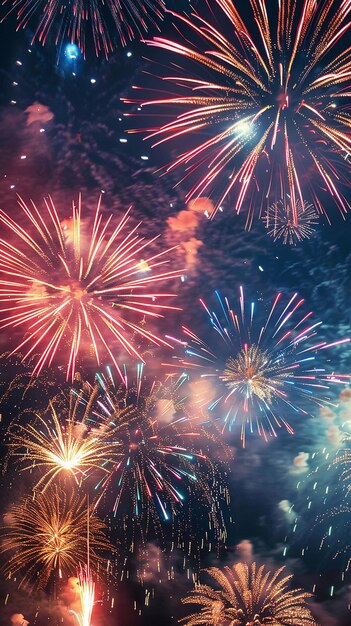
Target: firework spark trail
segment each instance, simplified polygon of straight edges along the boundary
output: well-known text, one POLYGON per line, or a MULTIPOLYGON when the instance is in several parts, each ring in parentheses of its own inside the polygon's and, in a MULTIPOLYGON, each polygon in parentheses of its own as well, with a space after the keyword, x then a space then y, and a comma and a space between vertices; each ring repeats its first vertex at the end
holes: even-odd
POLYGON ((215 213, 225 200, 233 198, 235 211, 239 213, 243 208, 247 213, 247 228, 251 227, 256 211, 261 215, 269 206, 282 199, 291 205, 293 224, 298 224, 297 202, 309 202, 329 220, 325 206, 326 202, 336 204, 343 218, 350 207, 340 188, 340 183, 347 185, 350 171, 347 161, 351 151, 351 118, 347 107, 351 91, 351 48, 348 44, 351 4, 342 0, 303 1, 300 8, 294 0, 278 1, 274 10, 265 0, 249 0, 250 17, 243 18, 232 0, 216 0, 211 5, 212 18, 217 13, 213 9, 217 4, 220 28, 206 18, 206 10, 193 11, 189 17, 170 12, 174 17, 179 41, 158 37, 146 42, 149 46, 169 52, 173 59, 175 71, 169 75, 161 74, 160 98, 128 99, 124 101, 155 109, 161 116, 168 114, 173 118, 163 125, 146 129, 155 145, 177 140, 188 146, 165 170, 181 167, 185 179, 190 178, 188 198, 205 195, 216 199, 215 213), (226 30, 232 35, 227 39, 226 30))
POLYGON ((282 238, 283 244, 295 245, 304 239, 310 237, 314 230, 313 226, 317 224, 318 220, 318 215, 314 208, 311 204, 306 203, 302 206, 299 199, 296 202, 296 212, 297 218, 294 224, 291 206, 286 202, 280 201, 269 207, 263 220, 268 231, 268 235, 274 238, 274 242, 282 238))
POLYGON ((111 36, 112 26, 115 30, 122 44, 125 45, 136 36, 148 30, 148 24, 155 24, 157 20, 162 18, 164 6, 163 0, 107 0, 103 4, 97 0, 73 0, 63 5, 60 0, 6 0, 2 3, 6 7, 11 6, 2 21, 12 12, 16 13, 18 24, 17 30, 29 26, 34 30, 32 41, 39 40, 44 46, 47 41, 49 34, 54 32, 56 45, 61 45, 65 39, 69 39, 72 43, 76 43, 85 56, 87 48, 87 40, 91 38, 97 56, 103 53, 107 58, 115 47, 114 40, 111 36), (33 26, 37 18, 37 26, 33 26))
POLYGON ((27 221, 26 228, 4 212, 0 210, 0 222, 6 234, 0 241, 0 328, 20 328, 26 335, 13 352, 26 348, 25 359, 36 352, 42 351, 33 370, 33 375, 40 373, 45 366, 51 365, 59 350, 69 344, 67 378, 74 377, 78 355, 84 351, 84 341, 88 341, 99 365, 101 353, 107 354, 124 380, 112 347, 116 342, 123 351, 136 358, 143 360, 129 336, 133 335, 157 345, 168 345, 165 341, 140 325, 129 321, 128 315, 138 315, 153 319, 162 317, 163 312, 175 308, 162 303, 171 294, 155 292, 159 284, 182 274, 165 268, 170 262, 171 249, 144 257, 145 250, 158 239, 146 240, 137 236, 138 225, 128 229, 129 210, 115 226, 112 214, 104 223, 101 208, 101 197, 98 202, 89 236, 83 230, 81 197, 77 205, 72 207, 72 221, 68 224, 61 219, 51 199, 45 200, 45 212, 39 211, 33 202, 30 208, 20 198, 19 203, 27 221))
MULTIPOLYGON (((68 576, 77 569, 78 565, 86 560, 87 540, 87 497, 82 497, 72 492, 69 495, 59 488, 53 486, 43 494, 26 495, 20 499, 18 503, 10 506, 5 516, 5 523, 2 530, 1 552, 8 557, 3 571, 9 575, 20 572, 21 578, 19 586, 32 582, 35 587, 45 588, 51 576, 68 576)), ((89 521, 89 533, 90 555, 92 563, 96 565, 105 562, 100 555, 105 549, 112 549, 103 533, 104 525, 96 515, 91 515, 89 521)))
POLYGON ((213 331, 209 341, 203 340, 190 329, 183 327, 183 339, 167 338, 184 347, 184 357, 175 356, 173 362, 166 364, 176 371, 180 368, 192 378, 198 376, 215 384, 216 388, 211 398, 203 399, 209 410, 219 415, 223 421, 223 429, 231 429, 237 422, 241 427, 241 440, 245 447, 246 431, 252 432, 256 426, 258 434, 267 440, 269 436, 277 436, 277 429, 284 426, 290 433, 294 432, 288 421, 288 416, 296 414, 309 416, 308 405, 321 406, 332 403, 328 395, 331 384, 346 384, 350 377, 327 372, 317 363, 315 354, 337 345, 348 343, 349 338, 329 343, 318 339, 318 329, 321 323, 311 321, 312 312, 306 313, 303 309, 304 300, 295 293, 285 305, 281 293, 277 294, 266 317, 261 317, 254 302, 249 305, 245 302, 244 291, 240 286, 239 311, 235 312, 228 299, 216 292, 217 310, 210 310, 204 300, 199 300, 205 311, 213 331))
POLYGON ((93 581, 89 567, 81 568, 78 575, 79 579, 80 594, 81 608, 81 615, 80 626, 91 626, 91 618, 94 605, 95 593, 95 584, 93 581))
POLYGON ((194 590, 186 597, 182 599, 182 603, 196 605, 196 612, 188 615, 180 620, 187 626, 221 626, 225 624, 232 624, 236 626, 241 626, 265 624, 283 624, 287 626, 312 626, 317 624, 305 602, 311 595, 300 589, 289 589, 289 584, 292 579, 291 575, 284 574, 284 567, 272 572, 266 570, 264 565, 238 563, 231 567, 226 566, 223 570, 213 567, 204 571, 216 582, 216 588, 203 584, 198 584, 194 590))

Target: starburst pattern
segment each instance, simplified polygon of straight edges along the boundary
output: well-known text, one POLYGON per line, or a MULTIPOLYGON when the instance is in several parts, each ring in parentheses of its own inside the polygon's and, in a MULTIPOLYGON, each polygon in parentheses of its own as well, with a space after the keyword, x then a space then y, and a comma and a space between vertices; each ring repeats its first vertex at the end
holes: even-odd
POLYGON ((349 203, 341 188, 348 184, 351 120, 347 105, 350 89, 351 48, 348 41, 351 4, 343 0, 303 0, 300 4, 293 0, 283 0, 272 3, 265 0, 250 0, 244 14, 232 0, 216 0, 201 4, 189 16, 173 13, 178 37, 171 39, 157 37, 146 42, 159 51, 168 52, 172 56, 171 73, 167 75, 162 67, 158 74, 159 99, 154 97, 155 88, 150 98, 126 100, 153 109, 153 117, 165 115, 172 120, 146 129, 155 146, 170 141, 178 142, 178 156, 166 169, 180 168, 188 182, 188 198, 206 195, 216 200, 215 213, 225 201, 230 202, 236 212, 246 211, 249 229, 255 216, 281 199, 289 196, 294 226, 298 224, 297 201, 313 203, 319 213, 326 214, 326 202, 337 206, 342 216, 349 210, 349 203))
POLYGON ((85 230, 80 197, 77 206, 73 205, 71 220, 62 220, 50 198, 45 203, 45 209, 41 212, 34 204, 30 208, 20 198, 19 203, 25 219, 25 227, 1 210, 0 217, 4 235, 0 240, 0 328, 19 329, 26 336, 16 347, 13 352, 26 348, 24 359, 41 351, 32 373, 37 374, 68 348, 67 376, 73 379, 79 355, 92 350, 98 364, 102 354, 107 354, 123 377, 115 355, 116 347, 138 359, 143 360, 132 340, 132 334, 152 344, 166 344, 163 339, 129 319, 133 315, 140 318, 159 319, 165 310, 175 308, 162 303, 170 294, 156 292, 153 287, 180 275, 179 271, 166 269, 170 262, 170 250, 144 256, 146 250, 155 240, 146 241, 137 234, 138 225, 128 229, 129 211, 114 225, 112 214, 104 223, 99 199, 90 231, 85 230))
POLYGON ((45 588, 52 576, 57 577, 70 576, 77 568, 79 564, 86 561, 88 544, 90 549, 90 557, 95 566, 104 562, 101 555, 106 548, 111 548, 103 533, 104 524, 97 516, 88 514, 86 497, 81 497, 72 492, 68 494, 56 487, 52 487, 44 494, 26 495, 10 507, 6 513, 1 546, 1 553, 8 555, 4 571, 8 574, 21 573, 20 586, 30 582, 36 587, 45 588))
POLYGON ((306 202, 303 206, 298 199, 296 205, 296 220, 294 220, 291 204, 280 201, 273 204, 267 211, 264 221, 269 235, 276 241, 281 239, 284 244, 295 245, 306 238, 310 238, 314 230, 314 226, 318 223, 318 215, 313 206, 306 202))
POLYGON ((271 572, 262 565, 238 563, 231 567, 226 566, 223 570, 213 567, 205 570, 216 583, 216 588, 199 583, 189 596, 182 599, 183 604, 196 604, 197 611, 183 618, 181 622, 188 626, 223 626, 228 623, 234 626, 260 626, 272 624, 288 626, 308 626, 317 625, 305 601, 311 596, 300 589, 289 589, 292 576, 284 574, 284 568, 271 572))
POLYGON ((65 397, 62 403, 60 398, 50 403, 47 411, 37 415, 35 422, 24 425, 20 423, 10 429, 9 435, 10 441, 9 445, 10 456, 14 456, 23 470, 34 472, 40 471, 40 477, 34 486, 34 490, 46 491, 52 482, 71 476, 78 485, 89 475, 93 473, 104 474, 108 472, 108 467, 117 460, 114 455, 115 447, 111 444, 98 432, 90 433, 85 423, 75 417, 81 400, 81 392, 71 403, 72 393, 69 402, 65 397))
POLYGON ((216 416, 221 418, 224 428, 233 429, 238 423, 241 428, 241 438, 244 446, 246 439, 246 431, 253 432, 255 428, 267 440, 269 436, 276 436, 278 429, 284 426, 290 433, 294 432, 288 421, 290 414, 309 415, 309 407, 322 406, 333 403, 327 393, 331 384, 349 382, 349 377, 335 374, 332 369, 329 373, 316 363, 316 353, 340 344, 349 342, 349 338, 329 343, 317 338, 317 330, 321 323, 310 321, 312 313, 304 311, 304 300, 299 298, 297 292, 286 302, 279 292, 266 312, 262 304, 262 311, 254 302, 247 304, 241 286, 238 311, 233 307, 228 299, 216 292, 217 309, 211 310, 204 301, 200 300, 211 326, 211 333, 205 341, 189 328, 183 326, 183 340, 173 339, 173 341, 184 346, 184 356, 174 357, 173 362, 166 365, 187 372, 191 379, 208 381, 203 403, 216 416))

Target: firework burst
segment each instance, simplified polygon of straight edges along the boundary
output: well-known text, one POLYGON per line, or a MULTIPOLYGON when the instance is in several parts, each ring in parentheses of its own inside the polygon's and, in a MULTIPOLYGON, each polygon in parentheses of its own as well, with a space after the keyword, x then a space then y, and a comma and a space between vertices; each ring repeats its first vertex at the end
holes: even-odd
POLYGON ((20 571, 22 576, 19 586, 32 582, 37 587, 44 588, 52 577, 70 576, 77 568, 79 564, 85 562, 89 544, 91 561, 96 565, 104 562, 100 555, 109 545, 103 534, 104 525, 96 515, 87 516, 87 501, 85 497, 81 497, 72 492, 68 495, 58 488, 52 487, 44 494, 37 493, 34 497, 25 495, 18 503, 11 506, 6 513, 1 550, 8 557, 4 570, 9 576, 20 571))
POLYGON ((55 43, 61 45, 66 38, 72 43, 76 43, 85 55, 87 47, 87 40, 92 40, 96 55, 103 54, 107 57, 114 50, 114 38, 109 34, 114 28, 123 46, 137 35, 147 31, 148 25, 162 18, 164 4, 163 0, 108 0, 102 3, 97 0, 73 0, 64 4, 57 0, 42 0, 38 3, 33 0, 4 0, 5 7, 11 5, 5 16, 12 12, 16 12, 18 23, 18 29, 36 24, 32 41, 39 40, 44 46, 51 31, 55 37, 55 43))
POLYGON ((67 378, 73 378, 79 353, 91 350, 98 364, 102 353, 107 354, 121 374, 114 354, 116 346, 139 360, 143 360, 132 341, 132 335, 154 344, 165 344, 164 340, 145 329, 143 325, 130 321, 130 316, 159 319, 163 311, 174 308, 162 303, 169 294, 155 292, 154 287, 179 275, 179 271, 171 271, 166 268, 170 261, 171 249, 144 257, 145 251, 156 239, 146 240, 137 236, 138 225, 128 229, 129 211, 113 226, 112 214, 104 223, 99 199, 89 235, 85 229, 82 218, 81 198, 72 209, 72 218, 69 222, 61 220, 50 197, 45 203, 45 210, 40 212, 34 204, 29 208, 20 198, 19 203, 26 220, 25 227, 0 210, 0 222, 6 234, 0 241, 0 300, 1 328, 19 329, 26 335, 13 352, 26 347, 25 359, 34 353, 41 351, 33 371, 34 375, 40 373, 44 366, 50 365, 58 353, 68 347, 67 378))
POLYGON ((182 599, 183 604, 196 604, 198 611, 185 617, 181 621, 188 626, 222 626, 229 623, 238 626, 273 624, 283 624, 287 626, 311 626, 317 624, 306 604, 306 600, 311 596, 300 589, 293 590, 288 587, 293 576, 284 574, 284 567, 272 572, 266 570, 264 565, 238 563, 231 567, 226 566, 223 571, 213 567, 205 570, 216 583, 216 588, 199 583, 189 596, 182 599))
POLYGON ((351 49, 348 44, 351 4, 342 0, 303 0, 300 4, 293 0, 284 0, 273 3, 263 0, 250 0, 248 10, 242 17, 233 0, 216 0, 212 4, 203 2, 199 11, 193 10, 190 17, 173 13, 179 39, 174 41, 157 36, 147 44, 172 54, 174 71, 167 76, 162 69, 163 91, 158 99, 126 101, 152 107, 161 115, 167 112, 172 119, 163 125, 148 128, 148 137, 154 139, 156 145, 166 141, 181 140, 181 146, 188 146, 166 170, 180 167, 190 181, 188 198, 209 195, 216 200, 216 211, 227 199, 232 198, 235 211, 246 210, 248 229, 258 208, 259 214, 280 199, 289 196, 294 226, 298 223, 297 201, 312 203, 318 212, 326 215, 325 203, 335 203, 343 217, 350 207, 340 188, 348 182, 351 120, 347 105, 351 86, 350 77, 351 49), (221 26, 216 28, 216 15, 221 26))
POLYGON ((238 422, 241 426, 241 439, 245 446, 246 430, 252 432, 255 428, 266 441, 269 436, 276 436, 277 430, 283 426, 292 434, 292 429, 287 420, 290 414, 309 415, 309 407, 331 404, 328 391, 331 384, 348 382, 349 377, 328 373, 316 364, 316 352, 347 342, 349 338, 328 344, 316 337, 321 322, 311 322, 311 313, 302 312, 304 302, 296 293, 284 304, 281 292, 277 294, 265 318, 256 313, 256 303, 246 304, 243 291, 240 287, 240 299, 237 313, 232 307, 228 299, 215 292, 219 308, 212 312, 204 301, 200 300, 211 324, 212 332, 209 342, 205 342, 190 329, 183 327, 184 341, 173 340, 185 345, 185 357, 175 357, 172 367, 182 368, 192 378, 197 372, 208 384, 205 401, 208 408, 223 419, 224 428, 232 429, 238 422))
POLYGON ((296 201, 296 220, 294 220, 293 213, 291 205, 281 201, 275 203, 268 209, 264 219, 265 225, 268 231, 268 235, 274 238, 274 241, 281 239, 284 244, 295 245, 304 239, 310 237, 314 230, 314 225, 318 224, 318 215, 312 205, 306 202, 302 207, 300 200, 296 201))
POLYGON ((46 491, 52 481, 72 476, 78 485, 92 473, 108 473, 108 468, 116 459, 113 455, 115 447, 105 440, 100 432, 90 433, 84 422, 75 418, 81 398, 81 392, 72 400, 73 394, 70 395, 70 402, 65 401, 63 407, 54 401, 50 403, 49 409, 41 415, 37 414, 35 423, 26 425, 19 424, 10 429, 10 456, 14 456, 24 470, 41 471, 41 476, 35 485, 34 490, 46 491))
POLYGON ((99 412, 92 413, 92 418, 104 432, 104 437, 113 441, 119 458, 107 476, 102 478, 96 488, 100 494, 94 506, 99 507, 102 500, 110 502, 112 494, 114 515, 120 518, 132 520, 132 526, 137 525, 144 536, 151 530, 162 534, 162 523, 174 525, 179 517, 179 527, 188 528, 189 533, 196 536, 197 521, 187 522, 184 517, 194 515, 192 501, 205 510, 204 516, 218 539, 225 540, 226 532, 223 515, 219 504, 229 499, 223 476, 215 462, 210 461, 208 451, 212 444, 218 445, 215 435, 200 426, 188 415, 181 389, 184 377, 175 382, 147 381, 143 375, 143 368, 140 364, 136 381, 127 388, 123 385, 116 388, 111 378, 98 376, 101 392, 98 402, 99 412))

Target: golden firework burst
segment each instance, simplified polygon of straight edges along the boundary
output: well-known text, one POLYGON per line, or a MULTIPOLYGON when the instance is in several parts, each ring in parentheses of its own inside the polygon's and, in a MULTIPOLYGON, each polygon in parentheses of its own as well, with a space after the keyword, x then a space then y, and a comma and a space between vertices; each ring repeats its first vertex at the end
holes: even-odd
POLYGON ((53 485, 45 494, 26 495, 8 509, 4 519, 1 552, 8 556, 4 571, 8 576, 21 573, 20 586, 33 582, 34 587, 44 588, 52 577, 70 576, 87 557, 87 549, 89 544, 90 559, 95 566, 103 562, 102 551, 110 546, 103 533, 104 523, 95 515, 89 515, 87 499, 72 492, 69 494, 53 485))
POLYGON ((41 414, 37 414, 36 419, 32 424, 25 425, 19 424, 10 429, 10 455, 15 456, 24 470, 41 470, 42 474, 33 489, 45 491, 53 481, 59 478, 73 477, 78 483, 94 470, 105 475, 112 463, 116 463, 118 447, 107 441, 103 431, 90 432, 83 421, 75 419, 78 404, 82 401, 80 393, 72 403, 72 392, 68 401, 64 398, 63 408, 59 406, 60 398, 50 403, 48 409, 41 414))
POLYGON ((287 376, 287 372, 281 368, 277 362, 273 362, 269 357, 268 353, 260 349, 256 344, 249 346, 245 346, 235 358, 229 357, 222 375, 220 377, 227 385, 230 390, 234 393, 238 392, 243 393, 247 398, 255 396, 262 401, 266 400, 271 403, 273 395, 279 393, 279 388, 282 387, 287 376))
POLYGON ((205 571, 217 582, 217 589, 208 585, 200 584, 186 597, 182 599, 183 604, 197 604, 198 610, 194 613, 190 614, 181 620, 187 626, 223 626, 227 624, 238 626, 261 626, 271 624, 283 624, 287 626, 313 626, 317 624, 305 602, 311 595, 299 589, 289 589, 292 576, 284 574, 284 567, 272 572, 266 570, 264 565, 237 563, 232 567, 226 566, 223 570, 213 567, 205 571))

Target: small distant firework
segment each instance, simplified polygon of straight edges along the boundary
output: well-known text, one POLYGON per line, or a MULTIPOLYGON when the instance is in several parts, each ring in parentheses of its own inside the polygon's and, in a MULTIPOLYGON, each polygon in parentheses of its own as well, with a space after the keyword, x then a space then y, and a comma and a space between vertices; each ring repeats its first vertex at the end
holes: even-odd
POLYGON ((314 230, 313 226, 318 223, 318 216, 312 204, 305 202, 303 206, 298 199, 296 203, 296 209, 297 219, 294 220, 291 204, 287 204, 281 200, 272 205, 268 210, 264 219, 265 225, 268 231, 268 235, 274 238, 274 242, 282 238, 284 244, 294 245, 306 238, 310 237, 314 230))
POLYGON ((17 15, 18 29, 31 26, 34 31, 32 42, 36 40, 45 45, 51 31, 55 38, 55 43, 61 45, 67 38, 72 44, 76 43, 85 56, 88 41, 92 41, 96 55, 103 54, 107 57, 115 48, 114 36, 110 34, 115 30, 122 44, 125 45, 136 36, 148 30, 148 24, 154 24, 157 19, 161 19, 164 7, 164 0, 107 0, 103 2, 96 0, 72 0, 63 5, 60 0, 41 0, 37 2, 33 0, 5 0, 3 4, 9 8, 5 17, 14 11, 17 15))
POLYGON ((283 624, 287 626, 312 626, 317 624, 306 604, 310 594, 300 589, 290 589, 290 582, 293 576, 284 574, 284 567, 272 572, 266 570, 264 565, 238 563, 231 567, 226 566, 223 570, 213 567, 204 571, 216 582, 216 588, 201 583, 186 597, 181 600, 185 604, 192 604, 197 606, 197 611, 181 619, 186 626, 223 626, 228 623, 237 626, 272 624, 283 624))
POLYGON ((109 465, 117 458, 112 455, 115 448, 104 439, 99 432, 90 433, 84 423, 75 419, 75 402, 71 411, 69 402, 66 406, 59 408, 59 415, 53 401, 47 410, 41 415, 37 415, 36 421, 32 424, 24 425, 20 423, 10 429, 10 441, 9 445, 10 455, 15 457, 24 470, 41 471, 41 476, 33 488, 43 492, 57 479, 72 476, 78 484, 91 473, 95 471, 105 474, 109 465))
MULTIPOLYGON (((215 462, 210 461, 207 451, 212 442, 211 433, 200 427, 187 414, 179 389, 184 379, 172 384, 165 384, 160 381, 146 381, 139 366, 137 380, 127 388, 123 385, 116 389, 111 379, 98 376, 102 394, 98 402, 100 416, 96 418, 107 439, 115 442, 119 459, 107 476, 102 478, 95 488, 100 494, 95 504, 96 508, 104 498, 110 503, 110 497, 114 498, 113 509, 114 515, 124 519, 129 518, 146 536, 150 530, 157 533, 162 532, 162 523, 175 524, 175 518, 180 517, 183 529, 188 525, 183 516, 191 515, 192 502, 196 503, 197 516, 202 504, 204 512, 202 516, 214 530, 216 537, 226 538, 222 512, 218 505, 227 495, 223 478, 215 462)), ((189 526, 189 532, 196 534, 193 527, 189 526)))
POLYGON ((205 195, 215 199, 216 205, 213 216, 225 201, 232 201, 235 212, 245 211, 247 215, 246 227, 250 228, 255 215, 261 215, 282 197, 290 196, 293 224, 297 228, 299 219, 297 201, 303 205, 307 200, 329 220, 325 206, 333 203, 344 217, 350 206, 341 188, 349 183, 349 158, 351 150, 351 118, 347 106, 351 85, 350 73, 351 51, 348 40, 351 5, 343 0, 303 0, 299 3, 294 0, 249 0, 244 12, 233 0, 198 2, 198 10, 193 8, 191 15, 173 13, 177 36, 173 39, 155 37, 145 43, 163 52, 162 67, 156 77, 160 95, 155 97, 155 86, 150 90, 151 98, 125 100, 143 107, 153 107, 152 120, 169 117, 164 124, 155 123, 146 129, 155 146, 170 141, 178 141, 179 155, 166 169, 180 168, 189 182, 188 198, 205 195), (164 51, 171 53, 170 74, 164 71, 164 51))
POLYGON ((26 495, 20 499, 18 503, 11 506, 5 514, 1 547, 1 552, 8 557, 3 570, 9 575, 21 573, 20 586, 32 582, 34 587, 45 588, 51 579, 70 575, 77 569, 78 565, 86 560, 87 546, 87 534, 89 535, 90 559, 96 565, 103 562, 101 554, 109 545, 103 533, 104 523, 95 515, 89 515, 89 530, 87 526, 87 498, 78 496, 72 490, 69 495, 59 488, 52 487, 43 494, 26 495))
POLYGON ((349 377, 327 372, 315 363, 317 352, 350 341, 346 339, 328 344, 317 338, 317 330, 321 323, 310 321, 312 313, 303 312, 304 300, 299 298, 297 293, 284 302, 282 294, 278 292, 265 317, 260 315, 253 301, 249 306, 245 301, 243 287, 240 288, 239 311, 235 311, 229 301, 216 292, 218 308, 212 311, 203 300, 199 300, 207 314, 213 331, 206 342, 189 329, 183 326, 184 341, 173 340, 185 346, 185 357, 175 358, 171 365, 193 376, 198 375, 209 384, 204 402, 209 410, 220 414, 224 428, 232 429, 238 423, 241 427, 241 439, 245 446, 246 431, 252 432, 255 428, 266 441, 269 436, 276 436, 277 430, 283 426, 292 434, 292 429, 287 420, 291 414, 309 415, 309 405, 320 406, 331 403, 327 394, 331 384, 348 382, 349 377))
POLYGON ((0 210, 0 217, 4 238, 0 238, 0 328, 19 329, 25 336, 13 352, 26 348, 25 359, 37 352, 41 352, 33 370, 33 375, 40 373, 45 366, 50 365, 60 352, 68 351, 67 378, 74 377, 78 356, 91 348, 98 364, 102 354, 108 355, 119 371, 114 348, 116 344, 126 353, 142 360, 130 337, 134 335, 154 344, 165 344, 164 340, 147 330, 143 325, 130 321, 131 315, 156 319, 162 317, 162 312, 174 308, 162 303, 171 294, 155 292, 154 287, 172 278, 180 276, 180 272, 164 268, 170 263, 170 249, 145 257, 145 251, 158 237, 149 241, 137 236, 138 225, 128 229, 129 211, 114 225, 112 214, 104 223, 99 198, 90 232, 86 229, 82 217, 81 197, 77 206, 72 206, 72 217, 70 221, 60 218, 51 198, 45 201, 45 210, 40 212, 34 204, 29 208, 20 198, 19 203, 25 217, 25 226, 0 210))

